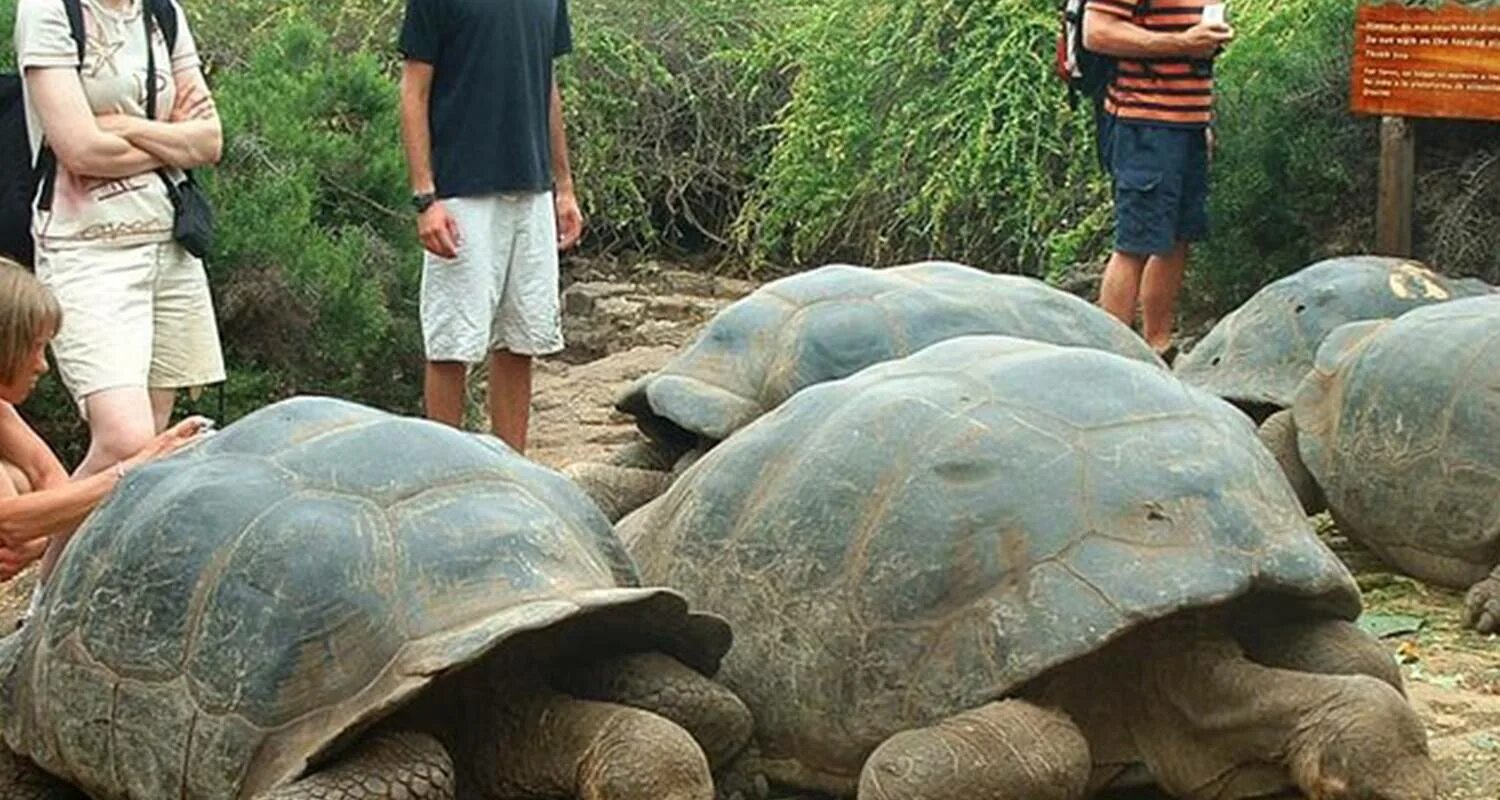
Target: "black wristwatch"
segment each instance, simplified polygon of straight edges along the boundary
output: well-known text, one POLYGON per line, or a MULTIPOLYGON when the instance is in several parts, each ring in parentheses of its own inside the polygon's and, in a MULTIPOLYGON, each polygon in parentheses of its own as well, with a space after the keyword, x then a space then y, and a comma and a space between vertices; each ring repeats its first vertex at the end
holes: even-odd
POLYGON ((437 199, 435 192, 427 192, 425 193, 415 193, 412 197, 412 203, 413 207, 418 214, 423 213, 433 205, 437 199))

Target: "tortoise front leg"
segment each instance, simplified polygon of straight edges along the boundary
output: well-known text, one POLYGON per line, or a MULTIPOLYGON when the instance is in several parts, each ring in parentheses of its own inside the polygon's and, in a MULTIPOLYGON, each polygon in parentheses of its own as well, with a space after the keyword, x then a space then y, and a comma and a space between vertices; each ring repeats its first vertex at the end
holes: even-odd
POLYGON ((631 512, 663 493, 674 479, 668 472, 591 462, 568 465, 562 473, 580 487, 595 503, 611 523, 615 523, 631 512))
POLYGON ((1466 624, 1482 634, 1500 633, 1500 565, 1491 575, 1473 586, 1467 594, 1465 614, 1466 624))
POLYGON ((662 652, 646 652, 599 660, 564 675, 558 687, 580 698, 617 703, 651 711, 666 718, 688 731, 703 749, 714 774, 717 794, 722 800, 752 800, 765 797, 768 789, 756 755, 750 749, 754 718, 739 697, 721 685, 662 652))
POLYGON ((86 800, 84 794, 35 766, 32 762, 0 746, 0 798, 7 800, 86 800))
POLYGON ((933 727, 900 732, 879 746, 865 763, 860 780, 857 800, 951 800, 955 798, 1014 798, 1028 800, 1079 800, 1086 795, 1092 769, 1089 745, 1081 730, 1066 715, 1018 699, 989 704, 945 719, 933 727))
POLYGON ((258 800, 420 800, 453 800, 455 793, 454 769, 450 756, 436 739, 421 733, 395 733, 380 735, 360 744, 346 757, 327 768, 296 782, 259 796, 258 800))
POLYGON ((580 800, 714 800, 714 787, 705 755, 687 731, 660 715, 627 706, 583 700, 538 689, 506 705, 498 722, 499 736, 479 761, 494 764, 496 774, 479 777, 489 795, 511 798, 576 798, 580 800))
POLYGON ((733 692, 667 655, 655 651, 602 659, 570 672, 560 681, 559 688, 581 698, 622 704, 654 712, 686 729, 701 746, 712 768, 718 770, 745 749, 750 740, 754 722, 749 710, 733 692))
POLYGON ((1326 508, 1326 501, 1322 489, 1301 458, 1298 441, 1298 434, 1292 410, 1279 411, 1267 418, 1258 430, 1259 438, 1276 459, 1298 498, 1305 513, 1309 515, 1317 514, 1326 508))

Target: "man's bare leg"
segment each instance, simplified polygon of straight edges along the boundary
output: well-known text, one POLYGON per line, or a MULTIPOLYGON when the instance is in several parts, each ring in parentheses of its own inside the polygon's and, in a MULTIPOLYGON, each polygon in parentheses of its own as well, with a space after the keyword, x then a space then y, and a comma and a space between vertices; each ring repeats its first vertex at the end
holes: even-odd
POLYGON ((1179 242, 1171 253, 1152 256, 1146 264, 1140 286, 1140 298, 1142 309, 1142 335, 1149 345, 1160 354, 1171 346, 1177 300, 1183 281, 1188 253, 1187 242, 1179 242))
POLYGON ((424 387, 425 410, 428 418, 461 429, 465 402, 465 384, 467 373, 467 365, 461 362, 436 362, 430 361, 426 364, 424 387))
POLYGON ((1142 280, 1148 257, 1116 251, 1108 262, 1100 287, 1099 305, 1127 326, 1134 327, 1142 280))
POLYGON ((503 350, 497 350, 491 353, 489 364, 488 401, 492 432, 519 453, 524 453, 526 448, 532 387, 532 357, 503 350))

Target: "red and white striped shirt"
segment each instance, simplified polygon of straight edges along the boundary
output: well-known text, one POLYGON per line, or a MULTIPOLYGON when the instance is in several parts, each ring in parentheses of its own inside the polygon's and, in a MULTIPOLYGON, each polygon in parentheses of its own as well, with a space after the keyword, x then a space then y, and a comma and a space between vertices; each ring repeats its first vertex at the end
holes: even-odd
MULTIPOLYGON (((1212 120, 1213 66, 1211 61, 1172 57, 1153 59, 1117 59, 1117 75, 1108 88, 1105 103, 1106 111, 1120 119, 1180 127, 1206 127, 1212 120)), ((1201 22, 1205 0, 1149 0, 1142 11, 1142 0, 1088 0, 1087 8, 1125 19, 1138 26, 1154 32, 1178 32, 1186 30, 1201 22)))

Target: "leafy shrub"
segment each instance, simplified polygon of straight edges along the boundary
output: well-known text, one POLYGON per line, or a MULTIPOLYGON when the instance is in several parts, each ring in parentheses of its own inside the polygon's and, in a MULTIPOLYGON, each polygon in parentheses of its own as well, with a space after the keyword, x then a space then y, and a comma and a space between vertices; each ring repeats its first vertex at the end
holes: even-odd
POLYGON ((903 3, 826 0, 802 8, 799 23, 787 26, 790 43, 779 43, 797 65, 791 100, 778 119, 776 144, 770 162, 739 222, 739 240, 761 256, 809 264, 838 258, 873 263, 940 255, 991 268, 1037 273, 1055 271, 1100 247, 1105 219, 1097 212, 1106 197, 1096 168, 1090 114, 1071 112, 1049 68, 1057 14, 1052 0, 912 0, 903 3))

